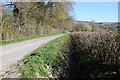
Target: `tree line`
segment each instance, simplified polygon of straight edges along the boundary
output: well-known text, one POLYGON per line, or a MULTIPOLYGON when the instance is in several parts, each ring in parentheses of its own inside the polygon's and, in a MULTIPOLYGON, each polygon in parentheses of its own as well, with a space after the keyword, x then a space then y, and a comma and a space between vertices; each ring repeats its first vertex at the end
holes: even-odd
POLYGON ((72 8, 73 3, 67 2, 53 2, 47 1, 49 2, 42 1, 44 2, 16 2, 12 3, 12 2, 5 5, 6 6, 8 6, 6 11, 4 6, 3 9, 3 11, 1 27, 0 28, 2 31, 2 40, 4 41, 8 40, 12 40, 16 39, 29 37, 38 36, 46 34, 54 34, 68 31, 72 25, 72 24, 74 21, 74 20, 70 14, 69 14, 73 8, 73 6, 72 8))

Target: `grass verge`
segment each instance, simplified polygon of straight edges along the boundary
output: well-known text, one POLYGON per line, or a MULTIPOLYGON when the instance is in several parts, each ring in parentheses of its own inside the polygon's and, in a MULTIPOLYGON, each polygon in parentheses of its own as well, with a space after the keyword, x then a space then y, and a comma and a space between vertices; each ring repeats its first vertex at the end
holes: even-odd
POLYGON ((22 61, 23 66, 21 67, 20 67, 19 71, 21 75, 21 78, 32 78, 36 77, 34 78, 39 77, 57 77, 61 71, 67 67, 67 59, 68 51, 69 51, 68 49, 70 40, 70 36, 68 35, 64 35, 66 36, 63 36, 52 41, 40 48, 39 48, 31 53, 30 55, 25 56, 23 60, 22 61))
POLYGON ((49 36, 55 35, 57 34, 45 34, 47 35, 38 36, 30 37, 17 39, 8 41, 0 41, 0 46, 6 45, 18 42, 20 42, 33 39, 38 38, 49 36))

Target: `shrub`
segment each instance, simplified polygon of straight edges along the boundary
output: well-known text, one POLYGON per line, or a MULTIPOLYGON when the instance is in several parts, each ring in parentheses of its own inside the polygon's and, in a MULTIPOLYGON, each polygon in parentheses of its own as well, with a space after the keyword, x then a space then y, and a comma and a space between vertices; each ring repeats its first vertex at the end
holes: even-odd
POLYGON ((120 70, 120 54, 119 43, 120 43, 117 38, 118 34, 117 33, 113 33, 103 32, 104 33, 98 32, 78 32, 80 33, 75 33, 71 35, 72 39, 71 40, 71 45, 69 61, 69 66, 68 77, 70 78, 74 78, 89 79, 101 79, 105 80, 107 79, 114 80, 119 78, 120 70))

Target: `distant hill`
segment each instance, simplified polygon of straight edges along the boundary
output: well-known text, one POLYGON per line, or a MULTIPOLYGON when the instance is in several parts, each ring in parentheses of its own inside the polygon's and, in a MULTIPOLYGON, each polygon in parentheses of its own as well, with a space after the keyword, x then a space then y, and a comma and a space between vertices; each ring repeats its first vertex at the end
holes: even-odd
POLYGON ((119 22, 97 22, 85 21, 77 21, 74 23, 80 23, 89 24, 93 23, 97 25, 99 28, 104 29, 108 31, 117 31, 118 23, 119 22))
POLYGON ((102 25, 107 26, 118 26, 118 22, 97 22, 85 21, 76 21, 76 23, 93 23, 102 25))
POLYGON ((101 25, 99 26, 104 29, 113 31, 117 31, 118 23, 119 22, 104 22, 100 23, 96 23, 101 25))
POLYGON ((116 26, 114 27, 118 26, 118 22, 101 22, 96 24, 100 24, 106 26, 116 26))

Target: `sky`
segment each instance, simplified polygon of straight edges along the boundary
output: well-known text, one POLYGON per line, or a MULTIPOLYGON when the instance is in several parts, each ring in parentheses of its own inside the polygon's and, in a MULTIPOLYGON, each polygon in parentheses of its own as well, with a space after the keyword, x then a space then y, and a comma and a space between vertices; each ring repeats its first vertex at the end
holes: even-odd
POLYGON ((73 15, 75 20, 85 21, 89 21, 94 20, 97 22, 117 22, 118 20, 118 2, 76 2, 73 7, 74 7, 74 14, 73 15))

